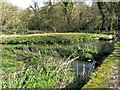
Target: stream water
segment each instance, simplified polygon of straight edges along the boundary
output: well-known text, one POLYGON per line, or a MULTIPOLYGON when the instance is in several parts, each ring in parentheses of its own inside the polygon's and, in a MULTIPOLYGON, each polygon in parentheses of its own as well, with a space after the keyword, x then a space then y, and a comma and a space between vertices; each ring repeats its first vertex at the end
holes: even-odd
MULTIPOLYGON (((72 44, 74 46, 78 46, 84 49, 84 48, 88 48, 89 50, 89 47, 94 47, 96 48, 98 52, 106 52, 106 54, 102 55, 99 56, 99 57, 91 59, 85 60, 83 60, 79 59, 72 62, 71 65, 70 69, 74 72, 75 72, 76 76, 79 76, 79 80, 80 79, 84 81, 84 83, 82 81, 82 85, 80 82, 80 85, 77 86, 81 86, 78 88, 80 88, 86 83, 88 82, 89 78, 89 77, 91 74, 92 73, 96 71, 99 66, 100 66, 107 56, 113 52, 114 48, 114 43, 116 42, 112 41, 86 41, 88 42, 83 42, 72 44)), ((58 61, 63 59, 60 58, 56 58, 58 61)))
POLYGON ((98 52, 102 52, 101 51, 108 53, 100 56, 100 57, 92 59, 84 60, 79 60, 81 59, 73 61, 70 68, 71 68, 74 73, 75 71, 75 73, 78 78, 77 82, 76 79, 74 82, 67 86, 67 88, 71 87, 71 85, 76 87, 74 88, 81 88, 89 81, 90 77, 91 74, 96 71, 99 66, 100 66, 107 56, 113 52, 114 48, 114 43, 116 42, 112 41, 92 41, 92 42, 91 41, 87 42, 83 42, 78 44, 75 44, 83 48, 94 47, 96 47, 98 52))
POLYGON ((86 61, 81 60, 77 60, 73 61, 73 62, 71 66, 71 70, 72 68, 74 72, 78 75, 79 74, 83 74, 81 73, 85 72, 89 74, 91 73, 89 72, 94 72, 102 63, 107 56, 111 53, 112 53, 112 52, 114 49, 114 41, 94 41, 90 42, 83 42, 78 44, 79 46, 83 48, 92 47, 96 47, 98 51, 98 52, 103 51, 107 53, 109 54, 107 54, 103 56, 103 55, 98 58, 94 59, 91 60, 91 59, 86 60, 88 61, 84 60, 86 61))
MULTIPOLYGON (((94 48, 95 47, 99 53, 100 52, 106 53, 95 57, 98 57, 96 58, 89 59, 87 60, 79 59, 72 62, 71 65, 70 70, 71 68, 72 72, 76 72, 75 73, 78 78, 78 79, 74 81, 69 85, 65 88, 68 88, 72 86, 74 86, 76 88, 82 88, 89 80, 92 73, 95 72, 102 63, 108 56, 108 55, 112 53, 114 49, 114 45, 115 41, 86 41, 88 42, 83 42, 71 44, 75 47, 76 46, 82 47, 80 48, 84 49, 84 48, 86 49, 92 47, 94 48)), ((56 60, 60 61, 62 57, 60 58, 56 58, 56 60)))

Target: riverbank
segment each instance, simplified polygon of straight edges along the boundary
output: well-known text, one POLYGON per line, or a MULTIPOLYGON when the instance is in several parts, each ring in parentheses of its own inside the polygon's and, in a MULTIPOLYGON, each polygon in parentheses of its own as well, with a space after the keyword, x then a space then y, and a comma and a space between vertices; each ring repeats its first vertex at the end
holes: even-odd
POLYGON ((36 34, 20 35, 1 35, 2 41, 2 43, 13 44, 25 44, 29 43, 40 44, 48 44, 59 43, 57 44, 62 43, 62 44, 64 43, 68 44, 71 43, 83 41, 97 40, 101 39, 99 40, 110 40, 114 37, 111 35, 100 34, 96 34, 80 33, 47 33, 43 34, 36 34))
POLYGON ((120 81, 119 83, 120 79, 120 74, 119 76, 120 71, 119 73, 120 69, 119 71, 120 65, 119 61, 120 59, 120 41, 119 41, 115 44, 114 48, 115 46, 115 49, 112 54, 107 57, 104 61, 102 65, 100 66, 96 72, 92 74, 91 78, 87 84, 81 89, 85 90, 84 89, 101 88, 107 88, 120 89, 120 85, 119 87, 120 81))
MULTIPOLYGON (((78 33, 51 33, 47 34, 37 34, 25 35, 27 36, 21 35, 23 36, 12 38, 13 34, 11 37, 2 39, 3 47, 6 51, 15 52, 17 49, 17 52, 13 54, 17 54, 17 56, 21 56, 20 51, 23 52, 21 51, 27 50, 29 52, 36 53, 41 52, 42 55, 49 55, 55 57, 69 57, 72 53, 76 52, 76 54, 74 54, 74 58, 75 56, 79 56, 81 59, 86 60, 94 58, 99 58, 100 55, 108 54, 112 51, 109 52, 107 49, 107 53, 103 48, 103 50, 99 49, 101 50, 98 49, 94 46, 89 45, 91 43, 92 44, 93 42, 91 41, 97 41, 102 38, 105 40, 109 40, 112 39, 112 36, 110 35, 92 34, 78 33), (86 42, 84 41, 89 42, 89 44, 87 42, 85 46, 79 46, 79 43, 83 43, 86 42), (77 43, 75 46, 74 43, 77 43), (11 49, 12 51, 9 50, 11 49)), ((106 46, 106 47, 108 46, 104 45, 103 46, 102 48, 106 46)), ((96 44, 98 43, 100 42, 96 42, 96 44)), ((104 42, 102 43, 104 44, 104 42)), ((4 57, 4 54, 3 55, 4 57)))

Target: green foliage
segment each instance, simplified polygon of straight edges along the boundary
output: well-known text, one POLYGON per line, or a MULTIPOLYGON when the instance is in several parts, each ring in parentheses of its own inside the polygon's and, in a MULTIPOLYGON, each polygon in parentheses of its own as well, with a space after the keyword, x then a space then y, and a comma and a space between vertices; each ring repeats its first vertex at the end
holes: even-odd
POLYGON ((93 56, 89 53, 85 53, 85 58, 93 58, 93 56))
POLYGON ((71 83, 71 82, 75 76, 66 66, 65 64, 64 66, 64 62, 57 62, 52 59, 48 58, 45 56, 42 57, 45 59, 41 60, 43 59, 38 59, 38 60, 33 57, 34 62, 38 62, 37 61, 40 63, 34 63, 34 65, 31 64, 30 66, 26 63, 15 61, 13 60, 3 61, 3 65, 2 70, 3 77, 2 82, 3 82, 2 87, 7 88, 55 88, 53 87, 58 88, 62 87, 60 88, 62 88, 66 86, 67 84, 71 83), (36 66, 38 67, 35 67, 36 66))

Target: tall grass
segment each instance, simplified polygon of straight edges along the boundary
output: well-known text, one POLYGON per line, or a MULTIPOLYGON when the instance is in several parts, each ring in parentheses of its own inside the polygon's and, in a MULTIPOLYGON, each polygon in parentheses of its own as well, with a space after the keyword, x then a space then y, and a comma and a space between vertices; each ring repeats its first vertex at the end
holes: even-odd
MULTIPOLYGON (((46 58, 45 56, 43 63, 39 63, 35 65, 38 65, 35 67, 32 65, 27 66, 24 64, 22 68, 22 69, 17 72, 11 73, 6 73, 6 72, 2 70, 2 88, 63 88, 65 87, 73 81, 75 77, 75 74, 70 71, 69 69, 70 65, 72 62, 73 61, 78 58, 79 57, 77 57, 73 59, 68 58, 67 60, 62 60, 58 62, 58 61, 53 60, 53 58, 46 58)), ((40 61, 42 60, 37 60, 40 61)))

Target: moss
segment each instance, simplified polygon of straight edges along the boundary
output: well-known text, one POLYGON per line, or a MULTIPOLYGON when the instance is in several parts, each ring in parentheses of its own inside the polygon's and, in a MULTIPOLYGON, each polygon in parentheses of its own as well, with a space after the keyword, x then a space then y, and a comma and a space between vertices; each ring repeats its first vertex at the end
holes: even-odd
MULTIPOLYGON (((91 78, 88 83, 84 86, 83 85, 82 89, 95 88, 108 88, 112 85, 114 85, 114 83, 111 83, 110 80, 110 76, 114 69, 113 67, 118 67, 118 61, 119 61, 115 54, 112 54, 110 55, 105 59, 103 63, 98 69, 95 73, 92 74, 91 78)), ((120 48, 119 44, 120 44, 119 40, 115 45, 116 50, 115 48, 114 52, 116 52, 120 53, 120 51, 119 46, 120 48), (119 50, 118 52, 118 48, 119 50)))

